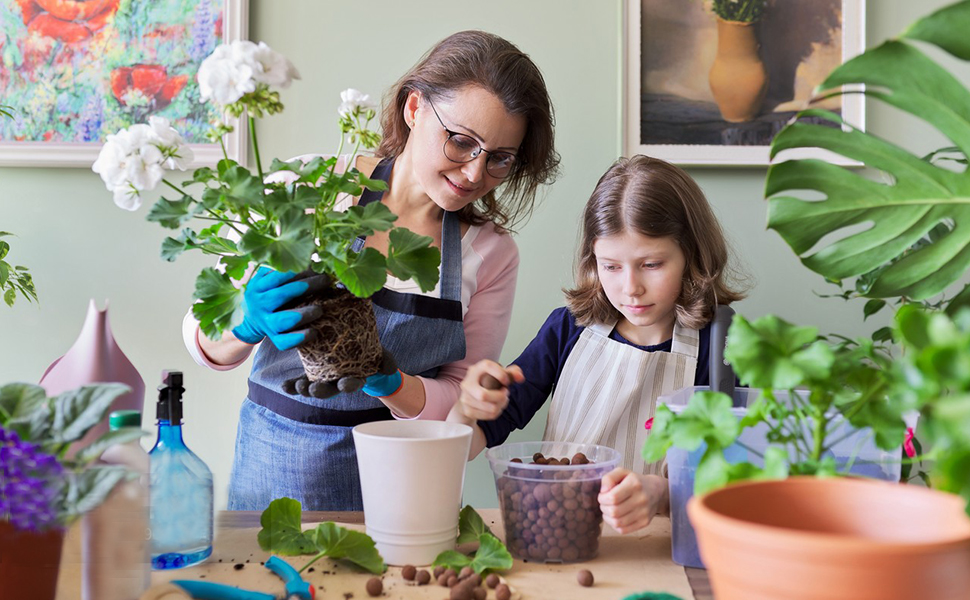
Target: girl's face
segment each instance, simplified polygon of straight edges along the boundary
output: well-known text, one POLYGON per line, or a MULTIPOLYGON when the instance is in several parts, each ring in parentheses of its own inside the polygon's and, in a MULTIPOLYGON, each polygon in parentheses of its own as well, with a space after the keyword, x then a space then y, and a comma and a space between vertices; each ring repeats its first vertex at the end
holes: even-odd
POLYGON ((655 345, 670 339, 676 317, 676 302, 680 295, 686 259, 678 243, 672 237, 649 237, 634 231, 627 230, 620 234, 596 239, 593 246, 599 280, 610 303, 623 316, 617 326, 621 335, 639 345, 655 345))
POLYGON ((432 201, 446 211, 456 211, 479 199, 500 185, 504 179, 495 177, 485 170, 489 152, 507 152, 516 155, 526 133, 526 118, 522 115, 510 115, 495 95, 477 86, 466 86, 456 91, 451 99, 441 97, 433 101, 434 106, 416 92, 412 92, 405 105, 405 121, 413 124, 405 151, 412 153, 411 162, 415 179, 432 201), (454 162, 444 155, 443 148, 449 136, 445 129, 469 136, 485 150, 468 163, 454 162))

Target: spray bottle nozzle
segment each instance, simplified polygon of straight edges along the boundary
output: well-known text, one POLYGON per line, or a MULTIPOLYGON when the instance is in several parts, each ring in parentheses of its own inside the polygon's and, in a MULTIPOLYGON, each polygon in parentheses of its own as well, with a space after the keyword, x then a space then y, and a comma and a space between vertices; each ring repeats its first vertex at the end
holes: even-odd
POLYGON ((167 370, 162 372, 162 376, 163 384, 157 388, 159 392, 157 405, 156 418, 160 420, 166 420, 172 425, 177 425, 181 423, 182 413, 182 395, 185 390, 182 386, 183 377, 181 371, 169 371, 167 370))

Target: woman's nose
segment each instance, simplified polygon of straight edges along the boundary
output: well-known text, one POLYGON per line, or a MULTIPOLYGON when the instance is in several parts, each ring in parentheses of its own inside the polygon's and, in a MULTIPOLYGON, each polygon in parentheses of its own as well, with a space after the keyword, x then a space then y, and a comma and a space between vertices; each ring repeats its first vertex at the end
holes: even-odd
POLYGON ((486 153, 482 152, 478 157, 462 165, 462 171, 467 180, 471 183, 476 183, 484 177, 486 167, 486 163, 488 155, 486 153))

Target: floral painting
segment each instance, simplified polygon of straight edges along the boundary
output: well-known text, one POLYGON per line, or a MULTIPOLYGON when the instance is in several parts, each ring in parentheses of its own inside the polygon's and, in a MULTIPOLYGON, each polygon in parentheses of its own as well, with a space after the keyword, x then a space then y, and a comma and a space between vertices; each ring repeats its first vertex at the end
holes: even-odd
POLYGON ((0 121, 0 144, 9 149, 11 142, 34 148, 38 143, 61 144, 91 144, 93 157, 107 135, 156 115, 167 118, 189 144, 208 144, 205 134, 216 115, 211 104, 201 102, 195 75, 201 62, 223 40, 226 0, 167 0, 163 2, 139 0, 0 0, 0 104, 13 108, 14 118, 0 121))

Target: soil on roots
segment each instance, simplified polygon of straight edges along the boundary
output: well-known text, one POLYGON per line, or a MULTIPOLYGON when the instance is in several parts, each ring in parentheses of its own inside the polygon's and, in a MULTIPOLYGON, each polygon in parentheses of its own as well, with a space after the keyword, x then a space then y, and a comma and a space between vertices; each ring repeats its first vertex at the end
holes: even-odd
POLYGON ((312 382, 321 381, 334 382, 344 377, 354 377, 363 379, 377 372, 381 364, 382 349, 370 300, 356 297, 344 289, 330 288, 306 303, 320 306, 323 310, 323 316, 309 326, 321 334, 316 341, 297 348, 308 379, 312 382))

